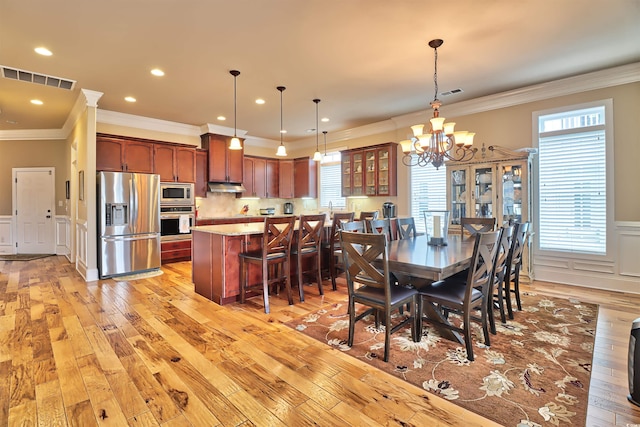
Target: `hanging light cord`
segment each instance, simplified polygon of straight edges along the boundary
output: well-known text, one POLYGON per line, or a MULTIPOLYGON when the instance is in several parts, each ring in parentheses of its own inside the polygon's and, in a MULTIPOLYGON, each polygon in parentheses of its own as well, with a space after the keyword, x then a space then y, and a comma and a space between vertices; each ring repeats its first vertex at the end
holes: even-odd
POLYGON ((320 99, 314 99, 313 101, 316 105, 316 152, 320 151, 318 149, 319 139, 318 141, 319 135, 319 123, 318 116, 319 118, 318 111, 318 105, 320 101, 320 99))
POLYGON ((279 87, 280 93, 280 135, 281 145, 283 145, 283 93, 284 87, 281 91, 279 87))
POLYGON ((434 84, 435 90, 434 97, 434 101, 437 100, 438 94, 438 89, 437 70, 437 61, 438 55, 437 48, 438 47, 434 48, 435 55, 434 56, 434 84))
POLYGON ((324 141, 324 154, 326 157, 327 153, 326 138, 327 131, 325 131, 327 130, 323 131, 324 141))

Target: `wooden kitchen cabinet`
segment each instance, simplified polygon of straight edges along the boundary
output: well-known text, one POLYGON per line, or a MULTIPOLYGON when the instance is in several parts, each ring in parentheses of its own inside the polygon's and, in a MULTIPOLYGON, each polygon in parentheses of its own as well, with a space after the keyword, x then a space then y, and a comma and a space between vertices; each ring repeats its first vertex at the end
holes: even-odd
POLYGON ((161 264, 180 261, 187 261, 191 260, 191 249, 192 243, 191 238, 187 240, 181 240, 173 241, 161 242, 161 264))
POLYGON ((246 191, 237 195, 237 197, 247 197, 274 198, 279 196, 278 187, 278 160, 258 157, 244 156, 244 173, 243 183, 246 191))
POLYGON ((209 151, 208 176, 209 182, 239 183, 243 183, 244 159, 244 150, 231 150, 228 148, 231 137, 209 133, 201 136, 201 147, 209 151))
POLYGON ((188 183, 195 182, 195 159, 196 155, 195 148, 181 147, 168 144, 154 144, 154 173, 159 174, 162 182, 184 182, 188 183))
POLYGON ((195 155, 196 153, 195 166, 195 184, 194 189, 196 197, 206 197, 208 190, 208 150, 197 149, 195 155))
POLYGON ((96 139, 96 171, 121 171, 145 173, 154 173, 154 162, 153 141, 148 141, 132 139, 111 135, 101 134, 97 134, 96 139))
POLYGON ((294 160, 279 160, 279 198, 294 198, 294 160))
POLYGON ((397 143, 390 142, 369 147, 343 151, 341 152, 342 162, 341 170, 342 174, 342 197, 357 196, 397 196, 397 143))
POLYGON ((309 157, 294 159, 294 197, 299 198, 306 197, 313 198, 317 198, 317 163, 309 157))

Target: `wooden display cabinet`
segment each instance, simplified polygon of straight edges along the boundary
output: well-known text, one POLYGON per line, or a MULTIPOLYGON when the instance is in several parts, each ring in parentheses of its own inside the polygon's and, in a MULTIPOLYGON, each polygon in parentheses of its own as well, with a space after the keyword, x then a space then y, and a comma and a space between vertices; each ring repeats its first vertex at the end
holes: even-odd
POLYGON ((397 196, 397 143, 390 142, 362 149, 347 150, 341 152, 342 162, 342 197, 357 196, 397 196))

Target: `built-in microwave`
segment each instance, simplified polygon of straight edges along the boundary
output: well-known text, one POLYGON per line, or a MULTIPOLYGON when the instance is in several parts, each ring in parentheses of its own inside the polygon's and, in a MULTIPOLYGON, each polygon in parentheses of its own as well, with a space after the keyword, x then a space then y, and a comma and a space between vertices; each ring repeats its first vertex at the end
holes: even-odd
POLYGON ((194 183, 160 183, 160 205, 194 205, 194 183))

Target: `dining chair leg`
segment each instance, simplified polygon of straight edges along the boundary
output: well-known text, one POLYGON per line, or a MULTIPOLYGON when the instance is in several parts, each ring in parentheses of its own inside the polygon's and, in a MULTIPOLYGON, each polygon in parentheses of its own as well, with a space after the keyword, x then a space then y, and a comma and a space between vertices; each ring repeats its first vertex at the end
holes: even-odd
POLYGON ((490 346, 490 342, 489 329, 491 329, 491 332, 495 334, 495 321, 492 304, 492 299, 493 298, 489 297, 487 303, 482 304, 481 311, 481 321, 485 343, 484 343, 487 347, 490 346))
MULTIPOLYGON (((506 316, 504 306, 505 302, 504 293, 504 280, 501 280, 498 286, 498 292, 497 290, 499 309, 500 311, 501 321, 504 325, 506 322, 506 316)), ((492 332, 495 334, 494 330, 492 332)))
POLYGON ((349 324, 348 341, 347 343, 349 347, 353 346, 354 333, 355 329, 355 303, 352 298, 349 298, 349 304, 348 302, 349 310, 349 324))
POLYGON ((423 307, 422 298, 420 295, 416 295, 414 303, 415 310, 415 320, 414 318, 415 326, 415 331, 416 337, 415 342, 420 342, 422 337, 422 323, 423 307))
POLYGON ((282 263, 282 267, 284 268, 285 284, 285 285, 287 292, 287 296, 289 305, 293 305, 294 304, 292 294, 291 276, 290 273, 290 261, 286 261, 282 263))
POLYGON ((335 262, 336 255, 332 253, 331 255, 330 253, 330 266, 329 266, 332 285, 332 288, 335 292, 337 289, 336 278, 337 274, 337 270, 336 261, 335 262))
POLYGON ((388 362, 389 356, 390 338, 392 326, 391 323, 391 314, 390 310, 385 310, 385 341, 384 354, 383 358, 384 362, 388 362))
POLYGON ((318 285, 319 294, 324 296, 322 280, 321 267, 321 255, 319 251, 318 251, 315 256, 316 260, 316 278, 318 285))
POLYGON ((514 293, 515 293, 518 310, 518 311, 522 311, 522 307, 521 303, 519 287, 519 280, 520 268, 519 264, 516 268, 515 272, 514 285, 514 293))
POLYGON ((298 283, 299 295, 300 302, 304 302, 303 276, 302 267, 302 256, 298 252, 297 259, 297 279, 298 283))
POLYGON ((467 359, 470 361, 474 361, 473 350, 473 345, 471 339, 471 324, 470 313, 469 311, 465 311, 463 320, 464 324, 464 335, 465 345, 467 353, 467 359))
POLYGON ((511 288, 510 280, 510 279, 505 283, 504 290, 507 309, 507 313, 510 320, 514 319, 512 303, 511 297, 511 293, 510 286, 511 288))
MULTIPOLYGON (((269 271, 266 263, 263 263, 262 273, 263 287, 263 291, 264 309, 266 314, 270 314, 269 297, 269 271)), ((246 276, 245 279, 246 281, 246 276)))

